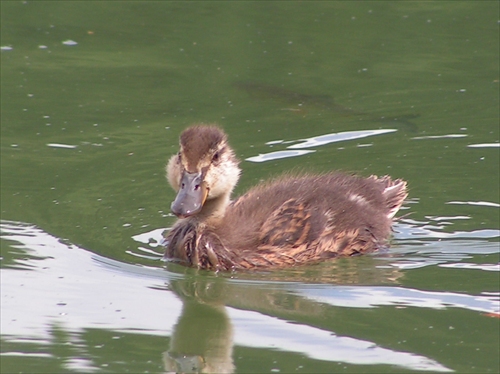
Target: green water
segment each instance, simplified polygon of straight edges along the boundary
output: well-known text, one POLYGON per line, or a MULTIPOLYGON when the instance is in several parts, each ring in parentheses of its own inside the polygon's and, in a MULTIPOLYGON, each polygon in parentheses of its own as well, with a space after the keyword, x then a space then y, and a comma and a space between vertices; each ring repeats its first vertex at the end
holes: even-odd
POLYGON ((425 371, 499 372, 499 273, 499 5, 497 1, 411 2, 88 2, 2 1, 1 6, 1 346, 1 372, 165 372, 191 369, 218 372, 380 372, 425 371), (165 181, 164 166, 169 156, 176 152, 179 132, 193 122, 216 122, 226 129, 244 172, 235 193, 241 194, 260 181, 289 170, 317 172, 339 169, 366 175, 389 175, 409 181, 410 197, 401 215, 410 213, 395 226, 394 244, 390 252, 283 271, 213 275, 161 263, 156 239, 176 221, 168 211, 174 195, 165 181), (327 134, 392 128, 398 131, 308 148, 313 153, 256 163, 245 159, 287 149, 305 139, 327 134))

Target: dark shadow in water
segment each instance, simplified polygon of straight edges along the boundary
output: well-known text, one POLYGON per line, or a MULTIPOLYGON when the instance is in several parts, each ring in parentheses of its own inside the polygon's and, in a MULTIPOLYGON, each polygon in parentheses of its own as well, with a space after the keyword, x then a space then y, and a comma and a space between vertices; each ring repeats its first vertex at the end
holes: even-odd
POLYGON ((300 112, 314 108, 331 111, 340 116, 350 117, 353 116, 360 117, 364 121, 388 123, 397 127, 401 130, 414 133, 418 132, 418 127, 412 120, 420 117, 420 114, 410 113, 398 115, 382 116, 378 116, 353 109, 336 103, 333 97, 329 95, 316 95, 303 93, 290 90, 282 87, 249 81, 234 82, 234 87, 246 92, 251 97, 258 100, 277 101, 291 106, 290 110, 300 112))

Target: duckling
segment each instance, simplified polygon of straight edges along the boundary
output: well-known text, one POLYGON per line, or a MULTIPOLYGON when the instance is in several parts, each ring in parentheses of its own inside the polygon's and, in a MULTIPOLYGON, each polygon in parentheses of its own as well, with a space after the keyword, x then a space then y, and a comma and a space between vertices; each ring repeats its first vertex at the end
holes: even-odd
POLYGON ((179 218, 164 240, 165 251, 164 259, 177 262, 188 266, 217 271, 263 268, 279 268, 323 261, 327 259, 372 252, 388 246, 393 219, 407 195, 406 182, 400 179, 392 180, 389 176, 379 177, 373 175, 367 178, 336 172, 314 175, 283 176, 255 187, 232 202, 231 194, 238 181, 240 173, 239 162, 223 130, 215 125, 198 124, 187 128, 180 136, 180 151, 170 158, 166 168, 168 181, 177 194, 170 210, 179 218))

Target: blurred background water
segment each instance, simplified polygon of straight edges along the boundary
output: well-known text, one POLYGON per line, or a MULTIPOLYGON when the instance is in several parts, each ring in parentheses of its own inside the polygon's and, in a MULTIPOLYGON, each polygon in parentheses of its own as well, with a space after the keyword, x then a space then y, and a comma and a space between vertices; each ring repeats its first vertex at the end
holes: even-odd
POLYGON ((498 1, 428 2, 89 2, 11 1, 1 3, 1 372, 379 372, 426 371, 499 372, 499 201, 499 5, 498 1), (161 263, 158 239, 176 220, 168 211, 175 194, 165 182, 164 167, 169 156, 177 151, 178 134, 194 122, 216 122, 226 129, 244 170, 235 195, 266 179, 290 170, 320 172, 337 169, 366 175, 391 175, 409 182, 410 196, 397 223, 392 248, 385 253, 284 270, 216 275, 161 263))

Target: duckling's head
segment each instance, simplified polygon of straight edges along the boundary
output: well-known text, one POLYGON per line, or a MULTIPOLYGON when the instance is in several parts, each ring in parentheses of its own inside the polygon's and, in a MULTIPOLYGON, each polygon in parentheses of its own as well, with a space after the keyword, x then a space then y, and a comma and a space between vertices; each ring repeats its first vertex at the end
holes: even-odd
POLYGON ((180 151, 170 158, 166 169, 169 183, 178 194, 171 206, 172 212, 180 218, 186 218, 200 213, 206 203, 218 201, 224 206, 229 202, 229 197, 239 178, 240 170, 238 166, 238 161, 227 142, 227 136, 219 127, 212 125, 197 125, 187 128, 180 136, 180 151))

